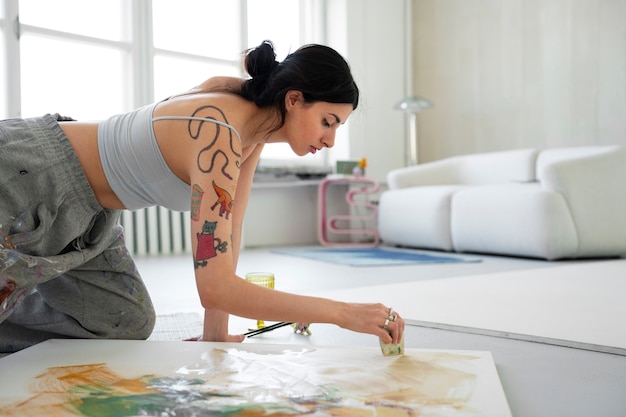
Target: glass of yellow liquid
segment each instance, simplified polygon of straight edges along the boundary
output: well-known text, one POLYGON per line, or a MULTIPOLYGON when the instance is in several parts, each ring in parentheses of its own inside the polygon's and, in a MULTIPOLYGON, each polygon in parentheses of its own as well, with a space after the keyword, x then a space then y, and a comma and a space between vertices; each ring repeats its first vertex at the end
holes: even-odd
MULTIPOLYGON (((245 278, 248 282, 268 288, 274 289, 275 278, 273 273, 265 272, 251 272, 246 274, 245 278)), ((265 324, 263 320, 257 320, 257 329, 265 328, 265 324)))

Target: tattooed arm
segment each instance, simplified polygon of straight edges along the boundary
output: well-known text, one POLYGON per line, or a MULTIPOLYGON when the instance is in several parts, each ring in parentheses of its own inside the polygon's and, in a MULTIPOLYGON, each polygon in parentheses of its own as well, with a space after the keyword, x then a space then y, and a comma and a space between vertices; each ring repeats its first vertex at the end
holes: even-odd
MULTIPOLYGON (((240 174, 236 190, 231 213, 232 225, 232 231, 231 235, 232 239, 231 253, 235 269, 238 262, 239 253, 241 245, 242 228, 245 213, 249 197, 255 169, 259 159, 263 145, 257 145, 253 149, 243 149, 243 161, 241 165, 240 174)), ((239 342, 243 340, 243 335, 229 335, 228 330, 229 313, 213 309, 207 308, 205 310, 203 340, 224 340, 232 342, 239 342)))
MULTIPOLYGON (((238 262, 239 253, 241 245, 242 226, 249 197, 255 169, 258 162, 263 145, 258 145, 250 149, 243 149, 243 159, 231 214, 232 218, 232 256, 235 269, 238 262)), ((239 342, 243 340, 243 335, 230 335, 228 332, 229 313, 214 309, 209 308, 205 308, 203 340, 214 341, 223 340, 231 342, 239 342)))
MULTIPOLYGON (((239 142, 223 127, 202 121, 190 128, 188 137, 193 141, 192 152, 184 152, 191 155, 184 164, 191 167, 189 178, 194 191, 191 214, 192 247, 198 292, 205 312, 203 341, 242 341, 242 335, 232 336, 228 334, 228 315, 233 314, 246 318, 263 320, 314 323, 333 323, 345 328, 378 336, 386 343, 396 342, 401 339, 404 323, 400 317, 386 329, 382 327, 389 314, 389 308, 382 304, 353 304, 323 298, 291 294, 254 285, 236 275, 236 262, 238 250, 233 244, 239 245, 243 213, 249 194, 254 164, 245 164, 242 160, 246 153, 239 142), (242 207, 238 206, 238 198, 242 198, 242 207)), ((203 115, 208 112, 215 115, 224 115, 216 106, 203 106, 193 113, 203 115)), ((262 147, 250 148, 250 163, 256 159, 262 147)))
MULTIPOLYGON (((242 147, 235 133, 227 127, 207 121, 189 121, 186 137, 192 142, 189 160, 186 164, 191 168, 189 177, 192 185, 191 208, 191 221, 192 247, 198 290, 216 287, 217 289, 225 278, 234 276, 238 249, 233 243, 239 244, 241 229, 232 226, 242 222, 233 220, 236 194, 240 180, 242 147)), ((243 335, 233 336, 228 335, 228 312, 202 300, 205 311, 203 340, 218 341, 243 341, 243 335)), ((205 105, 195 109, 192 116, 206 118, 229 124, 228 120, 220 108, 212 105, 205 105)))

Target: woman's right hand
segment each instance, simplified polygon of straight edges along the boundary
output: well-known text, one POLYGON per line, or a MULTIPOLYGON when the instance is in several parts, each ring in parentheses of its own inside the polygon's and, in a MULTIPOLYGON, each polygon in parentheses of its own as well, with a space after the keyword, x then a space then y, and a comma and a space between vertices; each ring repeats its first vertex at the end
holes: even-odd
POLYGON ((348 304, 345 321, 339 326, 355 331, 372 334, 378 336, 384 343, 400 343, 403 337, 405 323, 401 316, 392 308, 379 303, 375 304, 348 304))

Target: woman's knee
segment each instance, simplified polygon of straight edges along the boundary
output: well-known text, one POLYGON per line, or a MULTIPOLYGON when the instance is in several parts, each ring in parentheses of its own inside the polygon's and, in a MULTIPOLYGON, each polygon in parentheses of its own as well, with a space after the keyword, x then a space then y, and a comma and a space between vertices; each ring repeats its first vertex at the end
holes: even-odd
POLYGON ((108 300, 104 303, 95 301, 92 309, 87 308, 85 312, 85 318, 95 327, 99 321, 102 326, 100 330, 108 333, 105 337, 109 338, 128 339, 145 339, 149 337, 153 330, 156 319, 155 311, 151 300, 147 290, 144 285, 140 285, 136 282, 127 290, 117 294, 108 293, 108 300))
POLYGON ((147 289, 141 280, 137 276, 109 271, 72 271, 38 286, 38 291, 46 305, 54 311, 71 318, 90 334, 86 337, 125 339, 145 339, 151 334, 155 323, 155 311, 147 289))
POLYGON ((152 333, 155 325, 156 317, 155 311, 150 303, 150 306, 143 306, 134 310, 132 314, 133 316, 123 322, 122 327, 117 326, 116 330, 112 332, 114 335, 123 336, 118 338, 136 340, 146 340, 152 333))

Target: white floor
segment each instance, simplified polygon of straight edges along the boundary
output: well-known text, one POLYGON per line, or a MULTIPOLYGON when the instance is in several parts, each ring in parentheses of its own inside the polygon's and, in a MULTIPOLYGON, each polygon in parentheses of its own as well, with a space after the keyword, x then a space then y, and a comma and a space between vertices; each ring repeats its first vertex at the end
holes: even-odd
MULTIPOLYGON (((363 287, 384 284, 395 284, 483 274, 554 267, 572 262, 551 262, 528 259, 464 254, 463 257, 482 260, 480 262, 449 264, 431 264, 382 267, 350 267, 315 261, 273 253, 272 248, 245 250, 241 252, 237 271, 240 276, 253 271, 265 271, 274 272, 276 279, 276 289, 303 294, 363 287)), ((190 255, 175 256, 149 257, 135 259, 137 265, 151 293, 158 314, 168 314, 182 312, 202 312, 196 291, 193 264, 190 255)), ((427 253, 442 254, 439 252, 423 252, 427 253)))
POLYGON ((626 289, 626 259, 569 264, 530 270, 501 272, 408 283, 390 284, 321 293, 320 295, 345 301, 366 302, 379 299, 388 304, 392 303, 407 319, 408 324, 472 332, 626 355, 626 332, 618 330, 626 328, 626 303, 622 302, 626 289))
MULTIPOLYGON (((429 264, 382 267, 349 267, 277 254, 270 249, 242 250, 238 271, 241 276, 250 271, 269 271, 276 275, 276 289, 297 293, 319 295, 355 302, 382 302, 395 307, 411 325, 433 325, 437 328, 452 329, 462 328, 466 331, 545 342, 622 354, 626 353, 626 335, 612 329, 626 327, 626 305, 617 299, 625 291, 626 260, 559 261, 555 262, 497 256, 459 254, 482 262, 447 264, 429 264)), ((191 258, 187 256, 138 259, 137 263, 151 292, 158 314, 189 312, 203 313, 196 292, 191 258)), ((250 320, 233 317, 231 321, 231 333, 243 332, 251 325, 250 320)))

